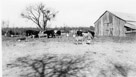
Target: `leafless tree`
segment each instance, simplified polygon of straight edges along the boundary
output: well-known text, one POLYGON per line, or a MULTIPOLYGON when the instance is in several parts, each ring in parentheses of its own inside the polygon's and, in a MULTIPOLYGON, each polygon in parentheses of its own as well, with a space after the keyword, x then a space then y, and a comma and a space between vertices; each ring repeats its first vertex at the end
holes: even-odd
POLYGON ((85 58, 80 56, 76 57, 68 56, 64 56, 60 58, 59 56, 55 55, 46 54, 46 55, 33 59, 29 57, 31 56, 17 58, 14 62, 13 60, 13 63, 7 64, 8 67, 13 68, 17 67, 18 68, 22 69, 21 72, 24 72, 19 76, 26 77, 81 77, 83 76, 79 75, 79 71, 80 73, 84 68, 88 67, 87 63, 86 65, 84 61, 85 61, 85 58))
POLYGON ((45 30, 47 25, 47 22, 54 18, 55 18, 55 17, 58 12, 56 12, 48 8, 42 3, 36 5, 34 5, 27 7, 25 11, 21 13, 21 15, 22 17, 27 19, 35 23, 41 30, 45 30))

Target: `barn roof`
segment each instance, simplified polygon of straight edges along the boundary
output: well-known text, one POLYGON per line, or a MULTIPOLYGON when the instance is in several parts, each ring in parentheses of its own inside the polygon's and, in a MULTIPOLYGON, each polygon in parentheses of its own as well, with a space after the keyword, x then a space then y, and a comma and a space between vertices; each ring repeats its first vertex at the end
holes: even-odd
POLYGON ((95 23, 107 12, 111 13, 117 17, 125 21, 126 22, 125 26, 135 29, 136 29, 136 14, 132 14, 119 12, 107 11, 105 11, 98 19, 95 23))
POLYGON ((111 13, 117 17, 125 21, 135 21, 136 23, 136 14, 132 14, 119 12, 109 11, 105 11, 95 22, 95 23, 107 12, 111 13))
POLYGON ((128 27, 129 27, 133 29, 136 29, 136 22, 128 22, 124 25, 128 27))
POLYGON ((111 11, 109 12, 120 18, 126 21, 136 21, 136 15, 134 14, 125 13, 119 12, 113 12, 111 11))
POLYGON ((125 13, 117 12, 111 12, 111 13, 120 18, 126 21, 126 22, 125 26, 129 27, 133 29, 136 29, 136 15, 134 14, 125 13))

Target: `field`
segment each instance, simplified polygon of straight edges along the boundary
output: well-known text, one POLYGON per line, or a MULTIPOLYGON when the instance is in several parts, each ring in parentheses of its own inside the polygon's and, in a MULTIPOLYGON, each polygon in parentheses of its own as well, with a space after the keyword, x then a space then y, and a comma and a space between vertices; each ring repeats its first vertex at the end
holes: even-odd
POLYGON ((112 38, 95 38, 92 43, 88 45, 88 44, 85 43, 77 45, 73 43, 75 42, 73 37, 68 37, 64 36, 60 38, 49 38, 51 39, 43 38, 38 38, 32 39, 29 38, 25 41, 15 41, 16 37, 13 38, 9 37, 2 37, 2 56, 3 77, 18 77, 18 73, 17 70, 8 68, 7 69, 6 64, 7 64, 19 57, 28 56, 26 55, 36 56, 34 57, 39 56, 43 54, 49 53, 56 54, 61 54, 80 55, 84 55, 89 56, 90 59, 93 60, 93 63, 90 63, 89 71, 86 72, 86 76, 89 77, 136 77, 136 43, 135 39, 130 39, 112 38), (119 66, 119 68, 115 67, 118 66, 119 66), (112 76, 109 75, 113 74, 112 75, 112 76))

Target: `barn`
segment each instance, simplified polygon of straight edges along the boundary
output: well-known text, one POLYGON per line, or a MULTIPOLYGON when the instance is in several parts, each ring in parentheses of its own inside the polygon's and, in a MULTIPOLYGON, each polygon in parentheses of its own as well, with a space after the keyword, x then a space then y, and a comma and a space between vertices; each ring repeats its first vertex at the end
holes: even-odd
POLYGON ((124 13, 117 12, 105 11, 98 19, 94 24, 95 26, 95 35, 98 36, 121 36, 119 37, 126 36, 131 36, 136 35, 136 15, 132 14, 124 13))

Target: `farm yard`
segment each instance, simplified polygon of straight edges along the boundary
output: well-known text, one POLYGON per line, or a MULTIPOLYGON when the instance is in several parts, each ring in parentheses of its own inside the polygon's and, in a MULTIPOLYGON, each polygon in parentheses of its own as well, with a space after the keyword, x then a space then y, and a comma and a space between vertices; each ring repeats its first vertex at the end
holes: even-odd
MULTIPOLYGON (((46 25, 43 26, 43 29, 35 28, 3 28, 2 31, 2 62, 3 77, 19 77, 17 76, 26 77, 136 77, 136 39, 135 24, 128 25, 128 23, 121 24, 122 27, 119 30, 120 27, 113 27, 115 26, 119 26, 119 24, 116 24, 114 20, 110 18, 110 13, 109 15, 107 10, 104 14, 107 14, 106 18, 108 19, 106 21, 105 18, 99 19, 96 23, 94 28, 93 26, 87 27, 73 27, 47 28, 45 29, 46 25), (105 22, 108 22, 105 24, 110 24, 110 26, 106 25, 107 27, 104 26, 105 22), (111 19, 111 22, 109 22, 109 19, 111 19), (112 21, 115 24, 111 24, 112 21)), ((134 21, 130 23, 135 23, 135 21, 134 21)))
MULTIPOLYGON (((44 54, 53 54, 61 56, 63 55, 78 56, 84 56, 88 58, 85 61, 87 61, 89 66, 84 70, 85 71, 81 74, 85 76, 81 76, 81 75, 78 77, 111 77, 135 77, 136 75, 136 51, 136 47, 135 49, 136 43, 135 38, 131 39, 130 38, 126 39, 118 38, 107 38, 109 37, 99 38, 95 37, 91 44, 85 44, 87 43, 79 44, 78 45, 74 43, 75 41, 73 37, 62 36, 61 38, 44 38, 46 37, 40 38, 27 38, 26 40, 20 41, 18 41, 14 40, 18 37, 4 37, 3 35, 2 40, 2 51, 3 61, 2 59, 3 65, 2 63, 3 69, 3 77, 18 77, 22 71, 20 72, 18 71, 22 68, 11 68, 7 67, 7 65, 13 62, 18 58, 21 57, 25 57, 29 55, 29 56, 34 57, 34 58, 39 57, 44 54)), ((86 62, 83 62, 83 63, 84 64, 86 62)), ((79 66, 81 64, 80 62, 79 66)))
POLYGON ((136 77, 136 14, 136 10, 134 10, 135 5, 135 1, 125 0, 126 1, 112 0, 85 0, 80 1, 76 0, 56 0, 58 1, 52 0, 29 0, 31 1, 23 0, 3 0, 2 3, 1 37, 2 45, 2 77, 136 77))

